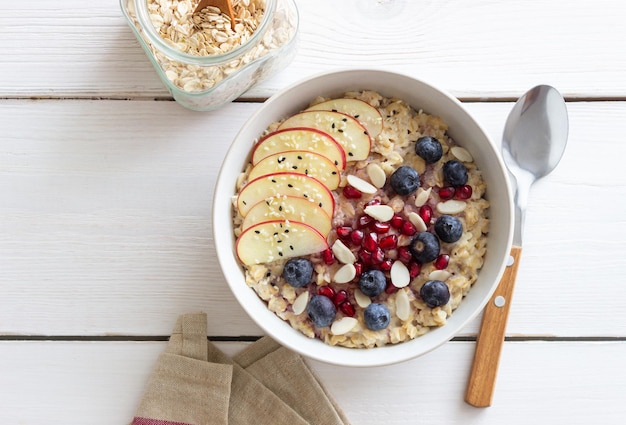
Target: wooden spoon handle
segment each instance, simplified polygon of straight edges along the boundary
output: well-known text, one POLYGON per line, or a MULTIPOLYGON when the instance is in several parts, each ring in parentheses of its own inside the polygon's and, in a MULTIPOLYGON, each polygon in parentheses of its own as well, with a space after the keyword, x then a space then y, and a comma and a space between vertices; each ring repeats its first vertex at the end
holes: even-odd
POLYGON ((478 407, 486 407, 491 405, 494 390, 500 355, 505 336, 507 320, 512 299, 513 291, 521 255, 522 247, 513 246, 510 252, 513 262, 505 270, 496 290, 484 310, 481 326, 477 339, 474 358, 465 397, 465 401, 471 405, 478 407))

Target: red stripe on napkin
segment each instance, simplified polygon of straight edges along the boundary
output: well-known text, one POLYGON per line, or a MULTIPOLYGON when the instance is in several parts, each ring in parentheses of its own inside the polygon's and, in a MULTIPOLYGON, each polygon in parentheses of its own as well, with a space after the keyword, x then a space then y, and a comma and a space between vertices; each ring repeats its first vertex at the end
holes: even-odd
POLYGON ((132 425, 191 425, 191 424, 179 422, 175 422, 171 421, 155 419, 151 418, 135 417, 133 420, 132 425))

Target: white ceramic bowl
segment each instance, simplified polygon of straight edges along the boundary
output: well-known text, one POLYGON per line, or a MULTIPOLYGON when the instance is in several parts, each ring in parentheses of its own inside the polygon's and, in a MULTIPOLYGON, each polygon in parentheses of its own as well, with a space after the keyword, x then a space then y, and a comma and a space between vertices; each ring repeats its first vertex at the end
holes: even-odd
POLYGON ((270 98, 245 124, 236 137, 224 160, 217 182, 213 202, 213 228, 219 262, 228 284, 239 303, 254 321, 269 335, 283 345, 307 357, 332 364, 361 367, 386 365, 403 361, 422 355, 450 340, 471 320, 477 316, 491 296, 502 274, 510 252, 513 224, 513 207, 506 169, 498 153, 486 133, 457 99, 425 82, 405 75, 379 70, 346 70, 316 76, 288 87, 270 98), (471 153, 482 172, 487 186, 486 196, 490 202, 490 229, 484 265, 475 284, 445 325, 413 340, 393 345, 369 349, 352 349, 327 345, 318 339, 310 339, 276 316, 244 281, 244 275, 236 257, 232 218, 232 203, 237 177, 249 161, 251 147, 268 125, 303 109, 317 96, 338 96, 350 90, 375 90, 385 96, 402 98, 415 108, 441 117, 448 123, 450 136, 471 153))

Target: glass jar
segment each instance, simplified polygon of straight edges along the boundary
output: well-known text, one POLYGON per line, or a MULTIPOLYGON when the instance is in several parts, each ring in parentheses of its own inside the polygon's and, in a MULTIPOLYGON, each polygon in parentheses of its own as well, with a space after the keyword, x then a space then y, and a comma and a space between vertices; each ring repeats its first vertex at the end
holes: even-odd
MULTIPOLYGON (((190 17, 197 0, 120 0, 122 10, 141 45, 154 66, 159 76, 175 100, 184 107, 194 110, 203 111, 213 110, 235 99, 255 84, 286 67, 292 60, 295 55, 298 38, 298 15, 297 8, 293 0, 241 0, 242 5, 261 4, 264 10, 256 28, 247 39, 239 43, 233 42, 235 46, 231 50, 203 55, 185 53, 175 41, 167 40, 159 34, 153 20, 163 18, 155 15, 154 9, 149 9, 149 3, 185 5, 175 11, 174 17, 170 13, 165 19, 173 25, 178 22, 176 13, 190 17)), ((224 31, 220 35, 224 42, 224 31)))

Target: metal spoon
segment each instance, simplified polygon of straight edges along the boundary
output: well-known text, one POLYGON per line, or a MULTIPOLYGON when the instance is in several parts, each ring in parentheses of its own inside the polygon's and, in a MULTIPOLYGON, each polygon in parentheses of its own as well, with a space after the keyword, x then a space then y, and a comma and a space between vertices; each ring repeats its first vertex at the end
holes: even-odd
POLYGON ((491 406, 501 349, 504 341, 505 331, 514 285, 522 250, 522 234, 529 191, 534 182, 550 173, 558 164, 564 152, 568 136, 568 116, 565 103, 560 93, 551 86, 541 85, 530 90, 517 101, 510 113, 504 128, 502 150, 504 161, 516 182, 515 203, 515 226, 509 263, 494 294, 485 308, 481 325, 476 344, 476 348, 465 399, 467 403, 477 407, 491 406))

